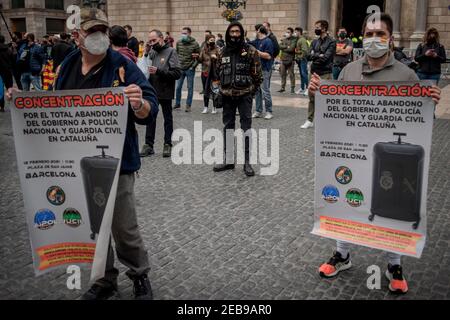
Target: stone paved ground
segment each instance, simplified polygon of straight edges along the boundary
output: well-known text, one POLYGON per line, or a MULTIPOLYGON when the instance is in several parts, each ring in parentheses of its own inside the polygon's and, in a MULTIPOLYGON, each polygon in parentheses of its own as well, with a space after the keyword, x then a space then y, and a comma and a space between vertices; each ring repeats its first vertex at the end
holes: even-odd
MULTIPOLYGON (((152 269, 150 275, 156 299, 450 299, 450 199, 450 120, 440 119, 436 121, 433 140, 428 209, 429 237, 422 259, 404 258, 404 264, 411 289, 409 295, 397 297, 387 293, 387 282, 383 277, 382 290, 369 291, 366 286, 366 267, 376 264, 384 270, 386 266, 385 254, 356 246, 353 252, 354 269, 333 280, 321 280, 317 274, 317 268, 333 250, 333 242, 311 235, 313 219, 313 186, 314 180, 313 131, 303 131, 299 128, 306 116, 306 99, 277 96, 277 104, 301 106, 297 108, 276 106, 275 111, 276 118, 271 122, 255 121, 254 128, 280 128, 280 171, 277 176, 246 179, 240 169, 216 176, 208 165, 176 166, 162 156, 162 120, 158 124, 157 156, 145 160, 136 183, 136 192, 141 231, 150 255, 152 269)), ((65 269, 36 278, 33 273, 31 255, 15 158, 10 116, 8 112, 0 115, 0 261, 0 299, 78 299, 83 291, 69 291, 66 287, 65 269)), ((175 127, 192 129, 194 120, 203 120, 203 128, 221 128, 220 116, 200 115, 201 102, 196 100, 193 113, 175 112, 175 127)), ((120 293, 114 299, 129 299, 132 294, 132 288, 121 266, 120 293)), ((82 268, 82 288, 87 290, 89 269, 82 268)), ((279 88, 275 79, 273 92, 279 88)), ((145 131, 140 127, 141 141, 145 131)))

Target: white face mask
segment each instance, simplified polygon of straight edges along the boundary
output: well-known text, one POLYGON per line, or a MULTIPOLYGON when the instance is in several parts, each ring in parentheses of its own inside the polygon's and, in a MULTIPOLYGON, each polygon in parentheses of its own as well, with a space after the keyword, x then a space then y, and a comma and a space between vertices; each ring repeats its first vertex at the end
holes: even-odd
POLYGON ((87 51, 93 55, 101 55, 105 53, 108 49, 110 45, 110 40, 108 36, 108 35, 100 31, 97 31, 97 32, 90 34, 84 38, 84 47, 87 51))
POLYGON ((364 38, 363 41, 363 47, 365 51, 366 54, 371 58, 377 59, 382 57, 388 53, 390 48, 390 44, 389 39, 386 39, 378 37, 372 37, 370 38, 364 38))

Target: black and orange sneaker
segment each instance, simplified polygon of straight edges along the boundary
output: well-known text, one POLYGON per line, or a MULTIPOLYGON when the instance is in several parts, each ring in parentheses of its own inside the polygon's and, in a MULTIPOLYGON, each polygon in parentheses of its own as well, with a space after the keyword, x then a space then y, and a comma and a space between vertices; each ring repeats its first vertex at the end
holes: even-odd
POLYGON ((400 265, 396 265, 392 266, 390 263, 387 270, 385 274, 390 283, 389 284, 389 290, 394 293, 400 294, 404 294, 408 292, 408 285, 406 280, 403 275, 402 268, 400 265))
POLYGON ((319 269, 319 273, 321 277, 326 278, 331 278, 336 276, 341 272, 349 269, 353 266, 352 265, 349 253, 346 259, 344 259, 341 254, 342 253, 336 252, 334 254, 327 263, 322 264, 320 268, 319 269))

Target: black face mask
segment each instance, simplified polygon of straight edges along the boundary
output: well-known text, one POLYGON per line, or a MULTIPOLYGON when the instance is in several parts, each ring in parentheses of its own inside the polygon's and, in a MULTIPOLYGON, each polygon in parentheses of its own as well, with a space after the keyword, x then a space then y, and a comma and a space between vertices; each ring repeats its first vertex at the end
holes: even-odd
POLYGON ((322 30, 320 29, 315 29, 315 33, 318 37, 319 36, 322 34, 322 30))
POLYGON ((340 32, 339 37, 343 39, 347 37, 347 34, 345 33, 341 33, 340 32))
POLYGON ((161 51, 163 47, 158 43, 157 43, 153 45, 152 48, 154 50, 158 52, 159 52, 161 51))
POLYGON ((431 44, 437 43, 436 42, 436 38, 435 37, 431 37, 428 39, 428 43, 431 44))

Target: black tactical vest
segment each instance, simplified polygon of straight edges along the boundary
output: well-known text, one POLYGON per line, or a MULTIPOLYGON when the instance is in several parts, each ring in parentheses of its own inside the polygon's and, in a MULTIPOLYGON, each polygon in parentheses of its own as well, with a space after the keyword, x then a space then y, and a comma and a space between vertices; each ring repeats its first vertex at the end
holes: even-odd
POLYGON ((246 48, 247 55, 242 56, 241 52, 224 52, 220 66, 219 74, 220 78, 221 86, 224 89, 229 89, 231 88, 239 90, 246 89, 250 87, 253 83, 252 77, 250 76, 251 72, 251 59, 248 53, 248 48, 246 48))

